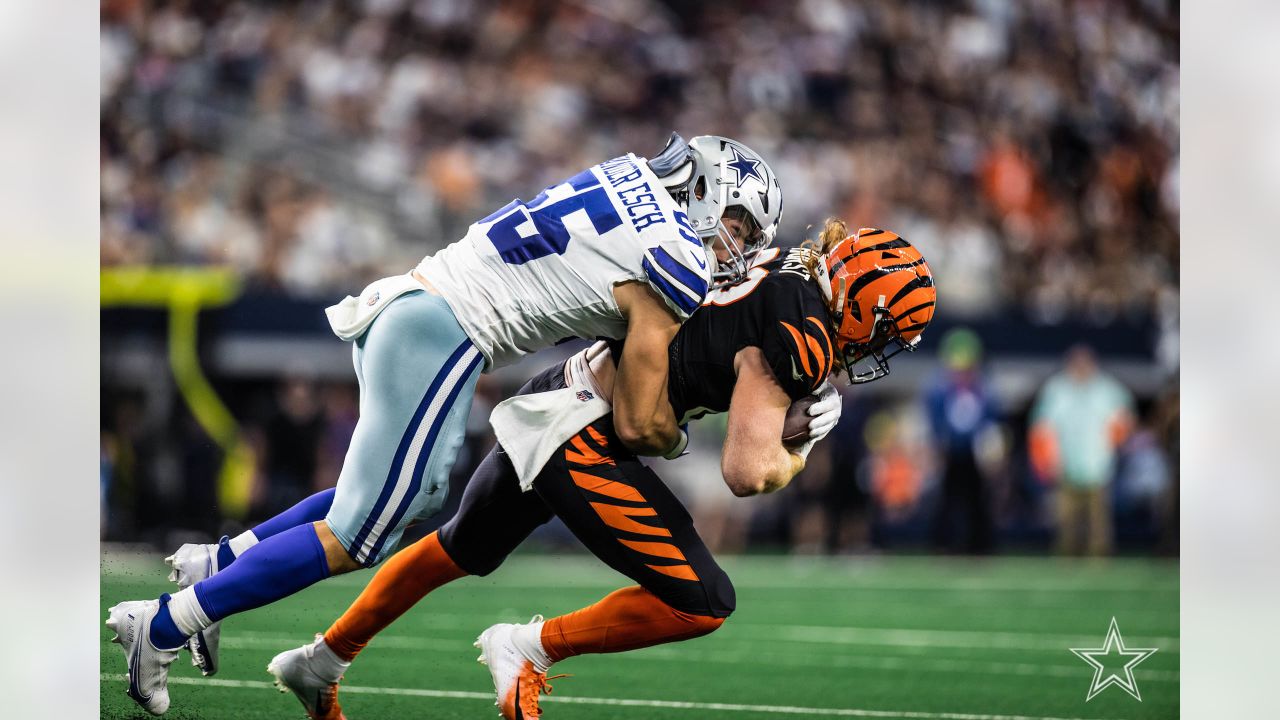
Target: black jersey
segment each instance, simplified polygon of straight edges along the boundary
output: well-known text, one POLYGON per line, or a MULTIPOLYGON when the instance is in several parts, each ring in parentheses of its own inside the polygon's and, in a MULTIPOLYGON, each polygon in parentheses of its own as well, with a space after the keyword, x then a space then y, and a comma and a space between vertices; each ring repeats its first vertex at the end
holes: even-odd
POLYGON ((793 401, 811 393, 824 381, 833 368, 834 352, 827 305, 817 282, 805 267, 805 258, 811 251, 799 248, 783 251, 774 247, 761 252, 744 282, 711 292, 702 306, 682 326, 670 346, 669 397, 680 423, 703 415, 727 411, 736 380, 733 360, 740 349, 750 346, 760 347, 778 383, 793 401))

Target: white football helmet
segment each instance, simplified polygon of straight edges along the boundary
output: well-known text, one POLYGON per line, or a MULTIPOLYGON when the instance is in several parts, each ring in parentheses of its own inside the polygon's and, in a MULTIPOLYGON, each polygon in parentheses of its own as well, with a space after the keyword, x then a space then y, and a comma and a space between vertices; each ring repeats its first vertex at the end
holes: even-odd
POLYGON ((666 149, 649 163, 675 197, 687 206, 691 226, 707 246, 713 248, 718 243, 727 250, 729 261, 718 265, 714 276, 718 285, 742 280, 753 256, 772 243, 782 214, 782 195, 777 176, 759 155, 741 143, 721 136, 697 136, 684 147, 684 140, 673 132, 666 149), (746 225, 747 237, 741 245, 721 221, 725 217, 735 218, 746 225))

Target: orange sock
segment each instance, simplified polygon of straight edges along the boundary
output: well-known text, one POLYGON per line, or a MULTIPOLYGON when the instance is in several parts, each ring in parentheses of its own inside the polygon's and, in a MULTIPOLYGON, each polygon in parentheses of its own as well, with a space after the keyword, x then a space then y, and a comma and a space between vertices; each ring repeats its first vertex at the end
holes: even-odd
POLYGON ((690 614, 672 608, 647 590, 637 586, 617 590, 591 606, 545 621, 541 631, 541 640, 544 650, 553 662, 581 654, 619 652, 698 637, 712 632, 723 624, 724 619, 690 614))
POLYGON ((341 658, 350 662, 374 636, 402 615, 433 590, 467 574, 452 561, 439 542, 438 533, 434 532, 392 556, 377 571, 370 582, 344 614, 336 620, 324 635, 325 643, 341 658))

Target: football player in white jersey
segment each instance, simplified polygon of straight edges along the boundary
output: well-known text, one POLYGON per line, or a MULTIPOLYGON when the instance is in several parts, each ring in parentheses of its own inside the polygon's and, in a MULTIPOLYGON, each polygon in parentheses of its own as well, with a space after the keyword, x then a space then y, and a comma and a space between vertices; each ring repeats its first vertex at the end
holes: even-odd
POLYGON ((675 456, 688 443, 666 398, 668 347, 681 323, 699 306, 714 280, 740 278, 753 254, 771 242, 783 207, 778 179, 758 154, 728 137, 700 136, 687 143, 674 133, 663 152, 651 160, 629 154, 592 167, 527 201, 516 200, 471 226, 465 237, 422 261, 411 273, 382 279, 326 311, 335 334, 352 343, 362 411, 335 490, 308 499, 238 537, 209 545, 185 545, 167 560, 182 590, 155 600, 122 602, 110 608, 108 621, 125 653, 129 674, 128 694, 148 711, 159 715, 168 709, 167 670, 185 645, 206 675, 217 671, 218 624, 223 618, 279 600, 329 576, 376 565, 393 550, 410 521, 437 513, 447 496, 449 472, 461 442, 477 376, 570 337, 626 339, 614 383, 612 409, 618 440, 637 454, 675 456))

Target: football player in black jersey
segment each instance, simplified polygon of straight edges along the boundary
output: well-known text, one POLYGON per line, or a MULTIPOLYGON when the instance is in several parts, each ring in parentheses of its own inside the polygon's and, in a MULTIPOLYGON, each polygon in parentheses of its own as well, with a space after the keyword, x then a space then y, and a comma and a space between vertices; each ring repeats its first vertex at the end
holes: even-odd
MULTIPOLYGON (((546 671, 552 663, 579 654, 617 652, 697 637, 716 630, 735 609, 735 589, 695 531, 690 515, 657 475, 619 442, 608 414, 578 430, 541 469, 528 492, 522 492, 514 464, 501 447, 495 447, 472 475, 456 515, 444 527, 390 558, 347 612, 316 643, 291 651, 292 661, 316 664, 317 675, 336 676, 374 636, 433 589, 465 575, 489 575, 537 527, 556 516, 601 560, 638 584, 615 591, 591 606, 549 620, 491 626, 476 641, 494 678, 500 710, 507 719, 538 717, 538 693, 548 691, 546 671)), ((887 374, 889 357, 900 350, 912 350, 933 314, 934 292, 930 269, 914 248, 894 234, 867 228, 848 238, 843 222, 829 221, 818 244, 789 250, 765 249, 754 260, 744 281, 714 292, 681 328, 670 347, 669 399, 682 424, 711 413, 729 412, 721 463, 724 481, 738 497, 774 491, 786 486, 803 467, 810 448, 833 428, 839 418, 840 399, 827 377, 840 368, 856 383, 887 374), (808 395, 816 395, 807 432, 789 447, 781 440, 788 407, 808 395)), ((584 384, 608 399, 620 347, 601 342, 530 380, 519 394, 543 393, 584 384)), ((336 683, 305 688, 286 681, 314 717, 340 718, 336 683)))

